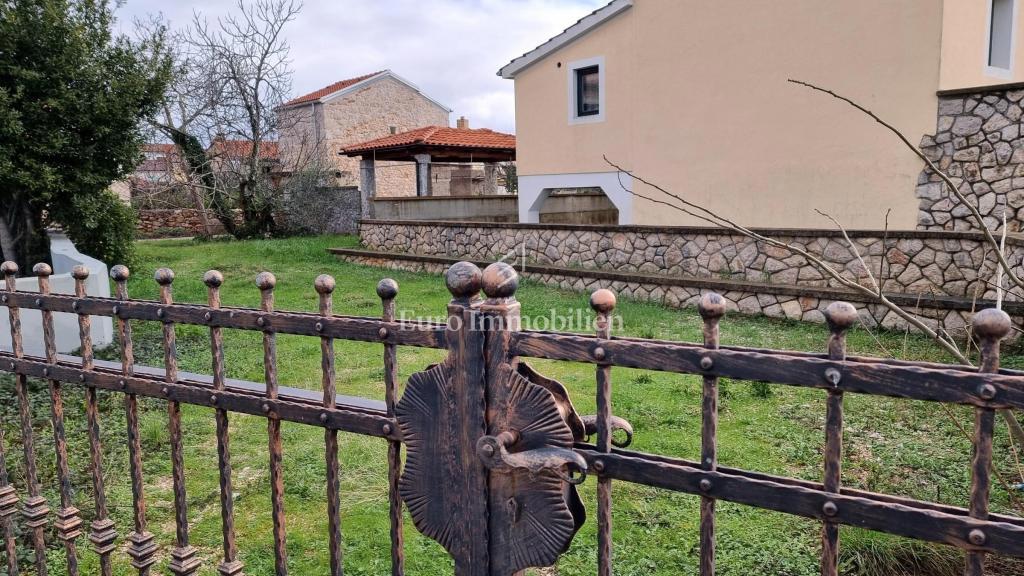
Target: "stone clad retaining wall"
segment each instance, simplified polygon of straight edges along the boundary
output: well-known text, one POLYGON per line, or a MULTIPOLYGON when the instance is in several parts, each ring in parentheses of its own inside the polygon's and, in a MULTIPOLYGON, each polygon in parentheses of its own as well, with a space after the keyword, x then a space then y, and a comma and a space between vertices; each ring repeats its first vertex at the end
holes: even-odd
MULTIPOLYGON (((143 209, 137 211, 137 230, 140 236, 144 238, 206 235, 197 209, 143 209)), ((224 228, 211 212, 208 216, 212 229, 211 234, 224 234, 224 228)))
MULTIPOLYGON (((865 323, 901 329, 903 322, 894 314, 824 277, 802 257, 719 229, 696 227, 662 228, 636 226, 578 226, 529 224, 427 222, 365 220, 359 227, 365 249, 379 254, 339 254, 349 259, 377 265, 422 270, 444 269, 446 258, 492 261, 501 258, 511 262, 527 262, 528 278, 580 291, 607 285, 626 296, 678 306, 693 305, 701 292, 710 289, 721 292, 735 309, 748 313, 822 322, 821 312, 832 300, 843 299, 859 304, 865 323), (388 254, 417 255, 425 258, 394 258, 388 254)), ((963 327, 972 309, 985 307, 995 292, 988 283, 995 277, 995 260, 985 248, 980 234, 961 232, 901 231, 885 234, 880 231, 856 231, 849 234, 860 248, 865 262, 876 274, 880 264, 885 272, 884 290, 907 308, 917 308, 937 326, 942 324, 950 330, 963 327)), ((871 285, 861 265, 837 230, 770 230, 765 234, 804 247, 865 285, 871 285)), ((1024 239, 1015 237, 1007 239, 1009 261, 1023 274, 1024 239)))
MULTIPOLYGON (((939 94, 937 128, 934 136, 926 135, 920 143, 922 151, 958 184, 959 189, 979 210, 987 227, 994 230, 1001 226, 1003 208, 1008 206, 1007 221, 1011 230, 1020 231, 1024 215, 1024 99, 1024 88, 1018 85, 1013 88, 983 92, 971 91, 952 91, 939 94)), ((930 230, 977 230, 977 224, 953 194, 948 192, 938 176, 925 169, 919 179, 916 193, 920 201, 919 228, 930 230)))

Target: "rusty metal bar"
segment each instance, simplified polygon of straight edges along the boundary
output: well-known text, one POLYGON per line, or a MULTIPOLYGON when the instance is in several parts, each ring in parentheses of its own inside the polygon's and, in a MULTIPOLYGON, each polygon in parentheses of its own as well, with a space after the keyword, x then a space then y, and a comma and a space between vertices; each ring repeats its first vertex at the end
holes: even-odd
MULTIPOLYGON (((182 432, 181 425, 180 405, 178 400, 168 400, 168 424, 170 440, 176 535, 175 546, 171 552, 171 560, 167 568, 177 576, 190 576, 198 571, 201 563, 197 555, 197 550, 189 544, 189 532, 182 432)), ((164 320, 162 328, 165 368, 165 380, 168 384, 177 383, 177 364, 176 335, 173 321, 164 320)), ((156 270, 154 278, 160 288, 160 301, 164 306, 173 304, 172 287, 174 272, 166 267, 156 270)), ((165 315, 158 310, 157 316, 164 319, 165 315)))
POLYGON ((400 322, 387 323, 377 318, 336 315, 326 320, 317 313, 275 312, 268 314, 256 309, 226 307, 218 311, 211 310, 207 305, 177 304, 166 305, 159 302, 136 300, 120 302, 111 299, 94 297, 76 299, 70 296, 57 294, 42 296, 35 294, 17 293, 9 296, 12 305, 30 309, 48 309, 54 312, 81 313, 96 316, 119 316, 127 320, 156 321, 205 326, 215 324, 223 328, 263 332, 264 328, 258 322, 260 318, 273 322, 276 333, 317 337, 328 336, 338 339, 371 342, 379 342, 379 328, 384 327, 394 334, 397 345, 441 349, 445 348, 445 325, 429 322, 400 322), (72 309, 76 301, 79 309, 72 309), (117 313, 112 312, 114 307, 119 308, 117 313))
MULTIPOLYGON (((331 576, 343 576, 343 548, 340 505, 340 469, 338 451, 338 435, 336 430, 326 429, 325 434, 325 458, 327 489, 329 533, 329 548, 331 576)), ((336 384, 334 339, 326 336, 321 338, 321 354, 323 405, 326 409, 336 409, 336 384)), ((328 275, 319 275, 314 282, 314 288, 319 295, 318 302, 319 314, 325 318, 333 316, 333 307, 332 294, 336 284, 334 278, 328 275)))
MULTIPOLYGON (((388 470, 389 504, 392 576, 404 576, 404 542, 402 509, 403 505, 399 491, 399 483, 401 467, 401 442, 390 441, 388 447, 388 470)), ((391 334, 383 327, 381 333, 385 338, 383 359, 384 367, 385 401, 388 417, 395 418, 395 409, 398 398, 397 347, 392 341, 391 334)), ((382 302, 382 319, 389 323, 395 321, 395 299, 399 290, 397 282, 392 279, 383 279, 377 284, 376 292, 382 302)))
MULTIPOLYGON (((701 466, 704 470, 715 471, 718 467, 717 454, 718 402, 719 401, 718 378, 711 375, 705 375, 702 380, 702 423, 701 446, 701 466)), ((700 531, 700 564, 699 568, 701 576, 712 576, 715 572, 715 512, 716 502, 714 498, 702 495, 701 502, 700 531)), ((725 300, 718 294, 711 292, 703 296, 699 303, 698 310, 703 322, 703 337, 705 347, 712 351, 718 349, 720 342, 720 321, 726 310, 725 300)), ((709 369, 713 367, 713 362, 709 356, 701 361, 702 368, 709 369)))
MULTIPOLYGON (((112 567, 110 555, 114 551, 117 535, 113 521, 109 518, 104 479, 97 390, 95 386, 87 386, 85 391, 86 399, 86 409, 90 451, 90 467, 94 492, 95 516, 90 525, 89 539, 95 552, 99 555, 101 576, 112 576, 112 567)), ((91 320, 88 314, 78 314, 80 349, 83 370, 91 372, 94 368, 93 345, 91 335, 91 320)), ((86 296, 86 281, 89 276, 89 268, 77 264, 71 272, 75 282, 75 296, 80 299, 86 296)))
POLYGON ((947 544, 964 550, 994 552, 1024 558, 1024 525, 996 520, 985 521, 936 509, 932 504, 903 500, 897 503, 884 495, 874 495, 863 492, 832 494, 800 482, 775 481, 760 474, 735 470, 706 471, 690 463, 660 456, 616 450, 607 455, 593 447, 578 446, 576 452, 584 457, 590 466, 599 460, 605 464, 601 474, 618 480, 697 495, 707 494, 721 500, 823 521, 826 517, 824 509, 829 501, 837 507, 831 519, 837 523, 927 541, 947 544), (980 532, 984 541, 981 545, 971 542, 970 534, 976 530, 980 532), (706 490, 700 485, 706 481, 706 490))
POLYGON ((0 524, 4 532, 4 545, 6 557, 7 576, 17 576, 19 572, 15 534, 12 518, 17 512, 18 497, 14 489, 10 484, 6 458, 3 427, 0 427, 0 524))
MULTIPOLYGON (((64 420, 64 408, 61 381, 51 376, 48 380, 51 403, 51 415, 54 438, 56 470, 60 497, 60 506, 56 513, 55 527, 57 531, 58 538, 64 542, 67 558, 66 562, 69 576, 76 576, 78 572, 78 564, 76 539, 82 534, 80 512, 74 505, 70 470, 68 462, 67 447, 64 420)), ((41 315, 44 345, 47 364, 51 366, 57 363, 53 312, 43 310, 41 315)), ((36 275, 40 294, 50 294, 49 278, 52 274, 52 269, 48 264, 40 263, 32 269, 36 275)))
MULTIPOLYGON (((218 406, 215 412, 221 511, 222 518, 223 559, 217 566, 217 572, 223 576, 236 576, 242 574, 243 564, 239 559, 235 531, 233 503, 232 473, 229 438, 229 418, 227 409, 218 406)), ((218 404, 218 394, 225 390, 225 363, 222 328, 212 324, 210 329, 213 387, 214 392, 211 396, 211 403, 218 404)), ((211 309, 221 309, 220 287, 223 283, 223 276, 219 271, 211 270, 204 274, 203 280, 208 288, 208 303, 211 309)))
MULTIPOLYGON (((180 379, 174 384, 167 383, 162 376, 138 374, 126 377, 117 372, 98 368, 90 372, 83 371, 79 366, 63 363, 51 368, 41 359, 33 357, 16 359, 9 353, 0 353, 0 370, 41 378, 48 377, 42 373, 47 371, 66 383, 92 385, 103 390, 110 390, 211 408, 223 407, 229 411, 264 416, 269 405, 262 387, 258 393, 249 387, 231 386, 213 402, 211 397, 212 387, 208 381, 180 379)), ((339 402, 336 410, 325 410, 322 405, 322 397, 313 402, 299 389, 290 389, 290 396, 280 395, 274 407, 280 420, 334 429, 370 436, 400 440, 401 432, 391 426, 395 420, 387 417, 382 401, 379 409, 362 399, 349 397, 350 404, 339 402)))
MULTIPOLYGON (((267 414, 269 446, 269 455, 275 565, 275 573, 279 576, 286 576, 287 570, 286 523, 284 504, 284 490, 281 433, 281 421, 275 413, 274 404, 278 397, 278 385, 276 343, 276 337, 272 323, 263 318, 257 318, 257 324, 264 328, 263 336, 264 366, 267 403, 264 410, 267 414)), ((265 313, 273 313, 274 299, 273 290, 276 284, 276 277, 268 272, 262 272, 256 276, 256 284, 261 293, 261 311, 265 313)))
MULTIPOLYGON (((722 348, 714 351, 690 344, 633 340, 614 338, 601 344, 606 353, 606 362, 615 366, 687 374, 705 374, 738 380, 762 381, 793 386, 884 396, 994 408, 1024 408, 1024 388, 1019 375, 978 373, 953 366, 942 369, 926 364, 896 364, 888 362, 849 361, 841 362, 804 355, 722 348), (830 368, 844 374, 838 386, 827 381, 825 374, 830 368), (996 394, 986 399, 977 393, 982 385, 992 385, 996 394), (712 357, 713 367, 706 371, 699 366, 704 357, 712 357)), ((562 333, 520 332, 513 335, 513 352, 518 356, 597 363, 591 354, 597 340, 590 336, 562 333)))
MULTIPOLYGON (((989 516, 989 507, 993 450, 992 444, 995 420, 995 411, 989 408, 975 408, 974 442, 972 464, 971 490, 969 504, 971 518, 987 520, 989 516)), ((1000 360, 1000 341, 1008 335, 1012 324, 1010 318, 1005 312, 995 309, 987 309, 975 314, 972 324, 974 332, 980 340, 980 350, 981 354, 979 371, 983 373, 997 373, 1000 360)), ((984 575, 985 557, 984 552, 970 552, 967 556, 965 575, 970 576, 980 576, 984 575)), ((971 530, 968 538, 972 544, 981 545, 986 544, 987 536, 983 529, 971 530)), ((982 397, 995 395, 995 388, 983 386, 977 391, 982 397)))
MULTIPOLYGON (((25 519, 25 525, 30 529, 35 556, 36 571, 39 576, 45 576, 47 572, 44 532, 49 511, 46 501, 40 494, 41 488, 39 484, 32 421, 31 407, 29 398, 27 378, 23 373, 16 376, 16 392, 18 399, 24 458, 26 491, 28 496, 23 502, 22 515, 25 519)), ((19 269, 14 262, 4 262, 2 266, 5 279, 7 294, 4 300, 8 307, 12 340, 12 351, 14 359, 24 357, 19 308, 11 302, 17 294, 16 277, 19 269)))
MULTIPOLYGON (((17 506, 19 501, 15 488, 11 485, 7 467, 3 428, 0 426, 0 523, 3 527, 7 569, 9 576, 17 576, 19 572, 13 516, 17 513, 17 506)), ((9 305, 9 296, 16 288, 17 264, 6 260, 0 266, 0 273, 5 281, 5 292, 0 295, 3 304, 8 306, 14 356, 18 357, 22 356, 20 328, 20 317, 18 309, 9 305)), ((20 382, 24 376, 17 375, 15 380, 20 382)))
MULTIPOLYGON (((598 560, 598 576, 612 576, 612 504, 611 477, 601 476, 597 480, 598 560)), ((598 363, 596 370, 597 398, 597 447, 600 452, 610 453, 612 448, 612 431, 611 365, 606 363, 598 363)), ((590 296, 590 306, 596 313, 596 333, 598 347, 594 349, 593 355, 598 362, 604 359, 605 355, 604 349, 601 345, 603 341, 610 339, 610 316, 616 304, 615 294, 608 289, 599 289, 590 296)))
MULTIPOLYGON (((841 485, 843 423, 843 392, 839 390, 828 390, 826 405, 824 464, 823 488, 826 492, 839 494, 841 485)), ((858 315, 854 306, 845 302, 834 302, 826 308, 825 315, 830 332, 827 348, 829 360, 844 362, 846 354, 846 333, 857 321, 858 315)), ((821 572, 823 576, 838 576, 839 554, 839 525, 827 518, 822 526, 821 572)), ((840 371, 826 371, 826 381, 838 386, 842 376, 840 371)), ((825 513, 826 517, 832 516, 835 510, 835 505, 826 503, 825 513)))
MULTIPOLYGON (((129 472, 132 489, 133 505, 133 531, 125 537, 129 544, 127 551, 132 560, 132 566, 138 570, 140 576, 148 576, 152 565, 156 562, 157 547, 154 536, 147 531, 146 514, 146 506, 143 488, 142 450, 139 432, 138 405, 136 393, 126 392, 124 401, 126 417, 129 460, 129 472)), ((117 320, 120 344, 121 376, 130 377, 134 374, 134 359, 132 329, 129 321, 119 315, 119 308, 115 305, 112 311, 117 320)), ((127 282, 130 276, 130 270, 121 264, 111 268, 110 275, 114 281, 117 300, 122 303, 128 301, 127 282)))

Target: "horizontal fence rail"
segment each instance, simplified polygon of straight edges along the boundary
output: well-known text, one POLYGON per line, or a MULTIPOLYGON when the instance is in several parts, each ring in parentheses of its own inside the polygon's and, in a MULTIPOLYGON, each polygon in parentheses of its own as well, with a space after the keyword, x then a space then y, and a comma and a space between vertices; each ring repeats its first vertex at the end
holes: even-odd
MULTIPOLYGON (((707 576, 715 572, 715 502, 723 500, 821 521, 821 573, 838 574, 840 525, 853 526, 956 547, 968 552, 966 575, 982 575, 986 553, 1024 557, 1024 518, 989 512, 995 411, 1024 408, 1024 373, 999 368, 999 343, 1009 332, 1009 319, 1000 311, 983 310, 973 325, 980 342, 981 362, 979 368, 846 356, 845 334, 857 317, 850 306, 835 302, 828 310, 825 354, 720 346, 724 300, 709 292, 698 306, 705 330, 702 344, 615 337, 610 329, 616 296, 603 289, 590 298, 598 322, 595 335, 519 330, 516 321, 483 326, 483 339, 444 323, 396 321, 397 283, 385 279, 376 287, 383 309, 379 318, 334 315, 332 297, 335 280, 324 274, 311 285, 319 300, 315 314, 274 310, 275 278, 263 272, 254 287, 262 296, 258 309, 222 307, 219 290, 224 276, 212 270, 203 278, 209 292, 207 305, 173 303, 171 270, 157 271, 161 301, 130 300, 126 267, 112 268, 116 298, 88 297, 83 290, 89 270, 75 268, 76 294, 49 294, 49 266, 36 266, 39 293, 18 292, 16 265, 3 263, 6 286, 0 298, 10 317, 13 350, 0 352, 0 371, 13 375, 19 410, 24 486, 13 487, 9 470, 13 463, 0 428, 0 522, 8 574, 18 574, 15 522, 22 522, 37 574, 47 574, 46 526, 52 522, 67 556, 67 572, 77 574, 77 539, 84 534, 98 556, 101 574, 109 574, 120 533, 137 573, 147 576, 162 552, 147 524, 137 397, 165 400, 168 412, 175 534, 165 545, 171 573, 183 576, 197 573, 201 563, 190 537, 179 405, 203 406, 214 409, 223 543, 217 573, 229 576, 243 573, 234 524, 229 419, 232 412, 266 417, 275 574, 288 573, 287 530, 280 422, 285 421, 323 428, 330 574, 343 574, 343 520, 341 512, 339 433, 353 433, 387 440, 391 574, 405 574, 401 493, 403 432, 395 413, 399 398, 397 351, 400 346, 448 349, 450 366, 460 378, 491 377, 497 366, 518 366, 522 357, 593 364, 597 416, 584 418, 587 432, 597 435, 594 445, 578 440, 570 447, 597 479, 597 574, 613 574, 612 518, 614 482, 627 482, 700 496, 700 573, 707 576), (847 392, 973 406, 975 419, 969 506, 959 507, 842 487, 843 396, 847 392), (821 483, 717 465, 718 382, 721 377, 822 390, 826 420, 821 483), (701 376, 701 449, 698 461, 625 450, 614 432, 630 427, 613 413, 614 366, 701 376), (114 415, 99 412, 98 390, 123 395, 132 497, 132 526, 119 533, 107 510, 99 427, 113 425, 114 415), (74 502, 64 437, 62 386, 84 387, 95 521, 84 527, 74 502), (382 344, 383 399, 356 398, 337 394, 335 340, 382 344), (277 334, 314 337, 320 341, 322 377, 319 391, 292 389, 277 383, 277 334), (60 501, 50 504, 41 496, 29 377, 48 382, 60 501), (225 377, 224 329, 261 332, 265 382, 245 383, 225 377), (176 324, 209 328, 211 375, 177 371, 176 324), (165 367, 158 369, 135 365, 131 320, 161 323, 165 367), (121 362, 95 361, 89 336, 91 316, 116 319, 121 362), (82 356, 58 356, 53 345, 53 313, 78 315, 82 356), (20 310, 41 310, 46 346, 45 358, 24 354, 20 310)), ((494 264, 483 273, 470 264, 449 280, 451 319, 518 318, 513 270, 494 264)), ((490 574, 488 568, 455 563, 459 575, 490 574)), ((491 533, 492 547, 507 544, 491 533)))

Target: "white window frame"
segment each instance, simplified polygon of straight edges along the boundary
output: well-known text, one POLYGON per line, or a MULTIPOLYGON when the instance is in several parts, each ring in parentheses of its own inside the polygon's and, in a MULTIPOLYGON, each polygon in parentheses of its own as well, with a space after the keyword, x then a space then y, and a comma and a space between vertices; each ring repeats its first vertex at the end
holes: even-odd
POLYGON ((570 125, 599 123, 605 121, 606 109, 606 83, 605 79, 606 69, 604 56, 598 56, 567 63, 568 105, 568 121, 570 125), (593 66, 598 66, 599 110, 597 114, 581 116, 577 115, 577 86, 576 71, 593 66))
POLYGON ((996 67, 989 64, 990 60, 992 33, 992 21, 995 0, 989 0, 986 23, 986 38, 983 64, 984 62, 984 70, 986 75, 1003 79, 1010 79, 1013 75, 1013 69, 1015 61, 1017 37, 1017 20, 1018 0, 1011 0, 1011 20, 1010 53, 1009 57, 1010 67, 1006 68, 996 67))

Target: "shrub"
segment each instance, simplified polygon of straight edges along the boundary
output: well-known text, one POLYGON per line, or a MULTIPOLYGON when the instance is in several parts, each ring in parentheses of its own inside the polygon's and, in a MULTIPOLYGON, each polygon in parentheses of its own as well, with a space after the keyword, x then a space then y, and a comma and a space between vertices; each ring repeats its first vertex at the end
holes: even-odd
POLYGON ((79 251, 102 261, 110 266, 120 264, 131 266, 133 262, 136 225, 136 216, 134 210, 109 191, 105 191, 99 194, 74 196, 68 211, 76 217, 61 218, 61 213, 55 214, 57 220, 63 227, 71 240, 79 251))

